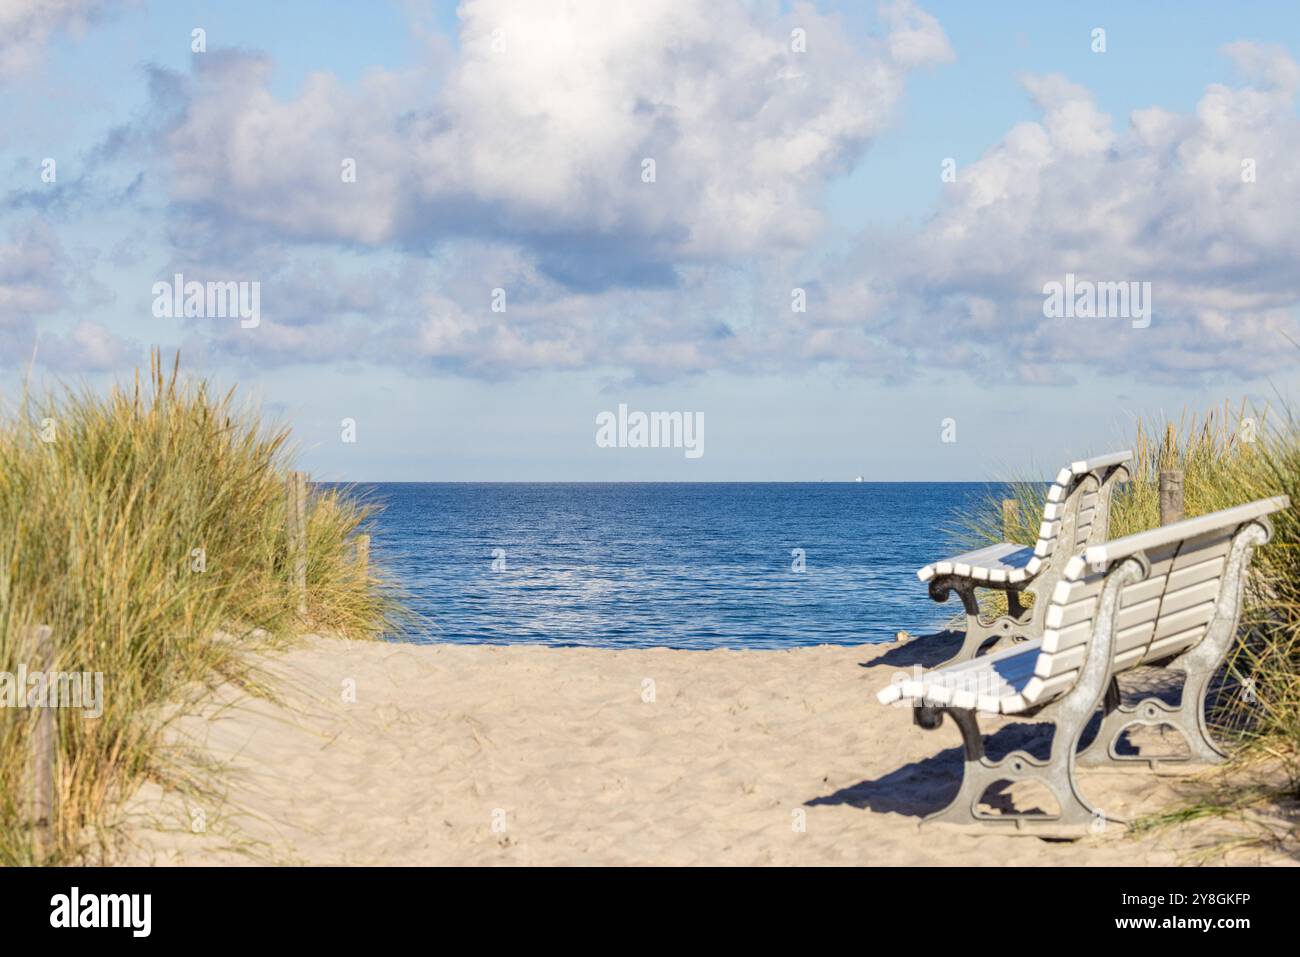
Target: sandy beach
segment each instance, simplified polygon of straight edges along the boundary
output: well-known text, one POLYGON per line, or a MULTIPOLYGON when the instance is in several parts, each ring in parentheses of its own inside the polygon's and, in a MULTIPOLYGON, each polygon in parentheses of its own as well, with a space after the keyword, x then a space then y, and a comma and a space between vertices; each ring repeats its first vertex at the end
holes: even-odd
MULTIPOLYGON (((138 864, 263 863, 430 865, 443 864, 846 864, 850 865, 1149 864, 1197 863, 1227 825, 1201 822, 1132 836, 1117 824, 1076 843, 918 827, 919 817, 944 805, 955 791, 961 764, 957 730, 949 724, 931 733, 913 726, 908 708, 880 706, 873 698, 898 667, 941 658, 953 645, 943 637, 882 646, 796 648, 788 651, 681 651, 365 643, 312 636, 263 663, 274 701, 224 685, 168 732, 178 756, 217 767, 221 793, 197 800, 150 783, 125 805, 119 861, 138 864)), ((1083 788, 1108 815, 1123 820, 1174 800, 1179 778, 1127 771, 1083 771, 1083 788)), ((1292 863, 1277 851, 1234 852, 1233 863, 1292 863)), ((1030 808, 1034 795, 1003 795, 1030 808)))

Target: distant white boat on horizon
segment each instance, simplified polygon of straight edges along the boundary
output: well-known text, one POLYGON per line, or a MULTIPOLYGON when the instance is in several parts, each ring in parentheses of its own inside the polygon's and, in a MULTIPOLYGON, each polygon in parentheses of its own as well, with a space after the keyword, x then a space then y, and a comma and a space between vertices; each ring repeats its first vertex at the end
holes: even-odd
POLYGON ((862 475, 858 475, 855 480, 855 482, 860 483, 864 482, 864 478, 862 475))

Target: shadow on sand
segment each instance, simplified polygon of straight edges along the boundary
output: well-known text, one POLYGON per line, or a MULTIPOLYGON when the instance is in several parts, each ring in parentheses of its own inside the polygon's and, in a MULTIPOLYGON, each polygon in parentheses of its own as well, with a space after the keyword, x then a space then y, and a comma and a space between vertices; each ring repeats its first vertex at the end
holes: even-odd
MULTIPOLYGON (((805 806, 846 805, 882 813, 899 813, 920 818, 944 808, 956 796, 964 770, 963 749, 959 746, 946 749, 932 756, 915 761, 875 779, 868 780, 807 801, 805 806)), ((1038 758, 1047 758, 1052 734, 1048 726, 1039 724, 1020 724, 1005 727, 984 738, 989 755, 997 759, 1014 750, 1024 750, 1038 758)), ((1008 798, 992 788, 985 797, 985 803, 998 810, 1013 810, 1008 798)), ((946 720, 938 734, 957 735, 956 727, 946 720)))
POLYGON ((926 635, 916 636, 893 647, 877 658, 859 663, 860 667, 869 669, 881 667, 910 668, 917 665, 926 668, 932 668, 944 663, 955 655, 961 647, 964 639, 964 632, 946 630, 926 635))

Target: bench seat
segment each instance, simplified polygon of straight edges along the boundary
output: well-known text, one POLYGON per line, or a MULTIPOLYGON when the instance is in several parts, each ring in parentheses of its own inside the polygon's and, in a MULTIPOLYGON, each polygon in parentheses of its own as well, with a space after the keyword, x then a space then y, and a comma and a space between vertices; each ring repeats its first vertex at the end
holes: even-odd
POLYGON ((1025 710, 1028 705, 1023 695, 1024 688, 1033 679, 1042 643, 1042 639, 1033 639, 965 662, 926 672, 916 677, 905 678, 901 676, 876 695, 881 704, 888 704, 905 698, 931 705, 945 705, 993 714, 1014 714, 1025 710))
POLYGON ((1016 583, 1029 580, 1038 570, 1043 560, 1035 556, 1033 547, 1004 542, 962 554, 926 565, 917 572, 918 577, 923 583, 941 575, 954 575, 980 582, 1005 583, 1016 583))

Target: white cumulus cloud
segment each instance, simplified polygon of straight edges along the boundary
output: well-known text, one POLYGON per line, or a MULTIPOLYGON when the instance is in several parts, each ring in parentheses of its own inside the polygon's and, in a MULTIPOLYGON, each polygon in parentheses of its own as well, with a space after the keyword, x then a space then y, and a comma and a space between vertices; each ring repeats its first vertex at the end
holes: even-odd
POLYGON ((836 19, 802 3, 786 14, 738 0, 661 0, 617 5, 599 0, 469 0, 461 5, 460 49, 452 61, 401 74, 376 69, 352 90, 327 73, 313 74, 298 97, 281 101, 268 91, 270 60, 238 52, 196 56, 193 75, 182 85, 183 117, 167 136, 173 199, 209 217, 223 216, 287 238, 428 247, 449 238, 485 236, 529 246, 544 270, 576 286, 666 282, 674 264, 717 260, 773 248, 801 248, 816 238, 823 223, 819 192, 830 177, 849 169, 898 104, 907 71, 952 56, 938 23, 907 2, 885 7, 886 36, 852 42, 836 19), (342 183, 341 165, 356 160, 356 183, 342 183), (806 51, 794 50, 793 30, 804 30, 806 51))
POLYGON ((1135 111, 1124 130, 1100 110, 1089 91, 1058 76, 1024 78, 1042 118, 1015 126, 978 160, 960 169, 933 217, 920 229, 883 249, 873 240, 826 284, 843 292, 825 323, 865 313, 870 326, 924 363, 968 366, 1029 381, 1060 381, 1076 366, 1182 381, 1219 372, 1250 376, 1295 364, 1285 334, 1296 335, 1300 290, 1300 236, 1294 228, 1294 210, 1300 207, 1300 120, 1294 110, 1300 67, 1280 48, 1239 42, 1225 49, 1244 79, 1240 86, 1210 85, 1190 115, 1156 108, 1135 111), (1120 319, 1048 319, 1043 316, 1044 284, 1064 281, 1067 273, 1095 282, 1150 282, 1153 307, 1148 329, 1120 319))
POLYGON ((36 64, 52 36, 61 31, 76 34, 82 32, 102 15, 118 4, 115 0, 0 0, 0 80, 14 76, 29 69, 36 64))

